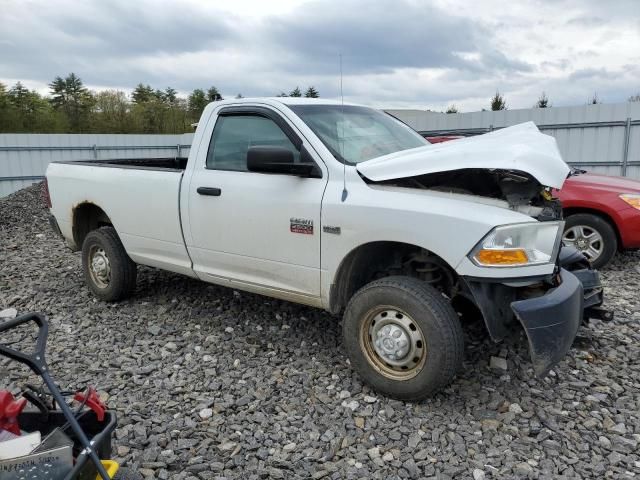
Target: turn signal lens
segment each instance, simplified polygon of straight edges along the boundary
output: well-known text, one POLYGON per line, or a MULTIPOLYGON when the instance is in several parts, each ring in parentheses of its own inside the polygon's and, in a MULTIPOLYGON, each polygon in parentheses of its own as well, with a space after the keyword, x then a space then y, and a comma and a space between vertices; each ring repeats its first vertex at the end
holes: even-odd
POLYGON ((549 222, 530 222, 498 226, 492 229, 473 249, 467 257, 480 267, 517 267, 531 265, 551 264, 555 262, 560 244, 564 222, 549 222))
POLYGON ((640 210, 640 194, 623 194, 619 196, 622 200, 634 208, 640 210))
POLYGON ((524 249, 481 249, 476 253, 475 257, 478 263, 485 265, 516 265, 527 264, 529 261, 528 257, 524 249))

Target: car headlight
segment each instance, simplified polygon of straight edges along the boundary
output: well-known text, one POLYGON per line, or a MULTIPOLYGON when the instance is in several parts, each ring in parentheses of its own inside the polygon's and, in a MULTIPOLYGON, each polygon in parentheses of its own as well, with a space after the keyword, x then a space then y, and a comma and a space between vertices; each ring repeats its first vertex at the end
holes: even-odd
POLYGON ((537 222, 499 226, 490 231, 484 238, 472 251, 469 256, 473 262, 480 266, 487 267, 506 267, 547 264, 555 262, 561 240, 564 222, 537 222))
POLYGON ((625 202, 634 208, 640 210, 640 194, 622 194, 618 196, 625 202))

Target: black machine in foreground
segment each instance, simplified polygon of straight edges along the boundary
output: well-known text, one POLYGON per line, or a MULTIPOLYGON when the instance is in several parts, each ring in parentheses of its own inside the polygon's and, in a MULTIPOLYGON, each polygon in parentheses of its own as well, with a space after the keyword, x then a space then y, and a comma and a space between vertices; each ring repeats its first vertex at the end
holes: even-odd
POLYGON ((38 328, 34 351, 28 354, 10 347, 0 338, 0 355, 26 365, 44 381, 43 388, 30 387, 23 393, 24 399, 15 401, 9 392, 0 392, 7 401, 0 405, 0 436, 9 437, 8 441, 0 442, 0 480, 29 479, 49 479, 53 480, 134 479, 142 478, 138 474, 119 468, 117 462, 109 459, 111 452, 111 436, 116 427, 116 414, 106 409, 93 389, 89 388, 86 393, 75 393, 74 399, 81 404, 74 412, 64 396, 70 393, 62 392, 53 380, 46 362, 45 354, 48 326, 45 316, 38 313, 28 313, 0 324, 0 334, 34 323, 38 328), (38 432, 42 441, 28 453, 11 459, 19 444, 9 442, 22 442, 22 449, 29 433, 38 432), (21 411, 28 399, 39 411, 21 411))

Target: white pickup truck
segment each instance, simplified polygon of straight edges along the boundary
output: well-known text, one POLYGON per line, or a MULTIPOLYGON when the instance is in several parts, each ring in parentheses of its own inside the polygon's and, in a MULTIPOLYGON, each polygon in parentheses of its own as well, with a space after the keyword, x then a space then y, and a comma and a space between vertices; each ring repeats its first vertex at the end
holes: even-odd
POLYGON ((319 100, 276 98, 221 101, 207 105, 197 128, 188 158, 53 162, 47 169, 45 190, 53 225, 73 250, 81 250, 85 281, 97 298, 115 302, 135 292, 136 263, 164 269, 209 282, 318 307, 343 316, 343 342, 352 365, 373 388, 400 399, 418 400, 451 383, 463 360, 463 335, 459 315, 482 317, 491 337, 498 342, 518 320, 528 336, 534 371, 543 376, 570 348, 586 309, 602 303, 602 293, 597 274, 576 251, 561 247, 562 223, 558 202, 550 197, 550 187, 560 188, 569 172, 552 137, 541 134, 532 122, 472 138, 433 146, 397 119, 371 108, 319 100))

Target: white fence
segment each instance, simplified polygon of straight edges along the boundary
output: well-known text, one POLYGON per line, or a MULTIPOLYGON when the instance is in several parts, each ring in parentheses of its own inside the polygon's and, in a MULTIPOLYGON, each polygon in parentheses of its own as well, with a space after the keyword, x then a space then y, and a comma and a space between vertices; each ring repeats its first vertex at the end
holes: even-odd
POLYGON ((534 121, 543 132, 554 136, 565 161, 575 166, 610 175, 621 175, 640 180, 640 103, 623 103, 619 104, 604 104, 569 107, 537 108, 529 109, 448 114, 438 113, 416 110, 386 110, 422 134, 437 135, 466 135, 482 133, 528 121, 534 121))
POLYGON ((138 157, 143 158, 169 158, 188 155, 193 134, 171 135, 88 134, 0 134, 0 198, 42 179, 50 161, 71 160, 95 160, 138 157))
MULTIPOLYGON (((532 120, 545 132, 555 137, 565 160, 570 164, 610 175, 621 175, 640 180, 640 103, 623 103, 537 109, 511 110, 495 112, 489 111, 454 114, 446 114, 415 110, 386 110, 418 131, 434 135, 466 135, 485 132, 532 120)), ((49 162, 60 160, 93 160, 138 157, 143 158, 170 158, 187 155, 194 134, 170 135, 79 134, 0 134, 0 198, 10 193, 42 179, 49 162)))

